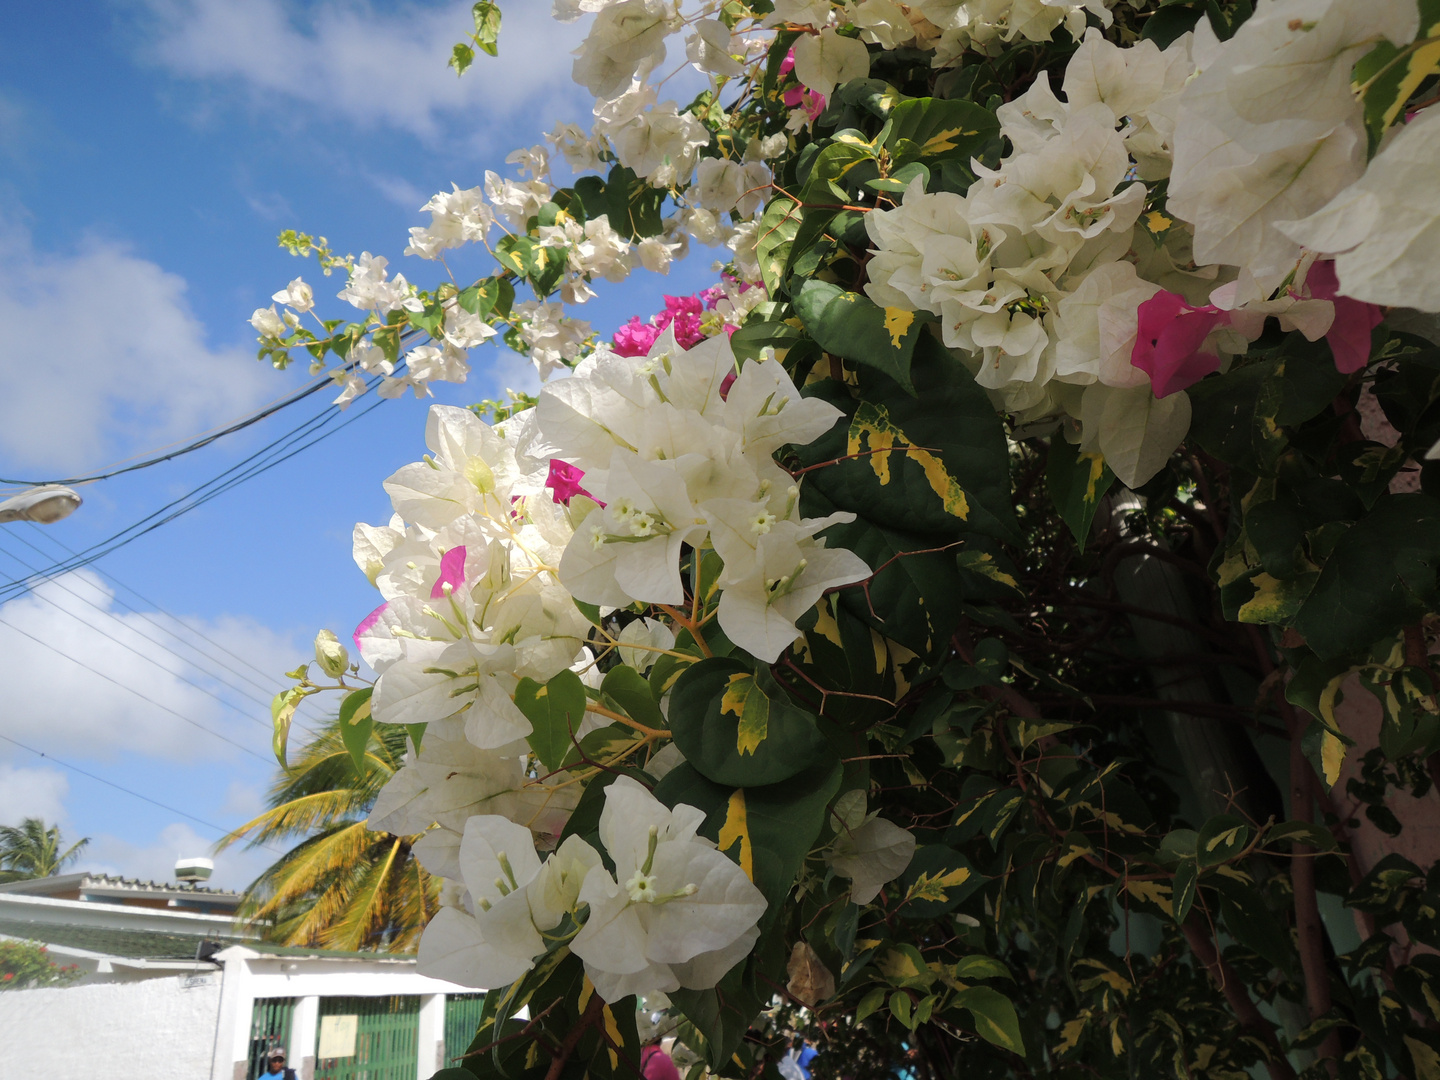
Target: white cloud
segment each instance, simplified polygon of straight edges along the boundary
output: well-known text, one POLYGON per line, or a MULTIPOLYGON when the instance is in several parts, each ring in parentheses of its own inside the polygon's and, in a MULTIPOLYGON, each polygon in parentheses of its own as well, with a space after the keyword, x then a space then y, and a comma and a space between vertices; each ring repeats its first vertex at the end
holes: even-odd
POLYGON ((7 328, 0 342, 0 367, 5 373, 5 391, 0 396, 0 451, 10 472, 69 473, 101 465, 126 451, 143 450, 235 417, 279 392, 273 371, 244 349, 211 349, 204 328, 185 303, 185 280, 107 240, 91 240, 74 253, 59 255, 36 251, 26 230, 0 222, 0 324, 7 328))
MULTIPOLYGON (((518 113, 549 113, 584 99, 570 81, 570 52, 584 36, 584 24, 558 24, 551 19, 548 0, 505 4, 498 58, 481 55, 462 79, 445 65, 452 47, 471 27, 469 0, 427 4, 386 5, 380 12, 360 0, 325 0, 305 10, 285 0, 141 0, 154 17, 147 26, 147 54, 176 75, 195 80, 240 83, 259 105, 298 104, 323 118, 340 117, 364 128, 380 124, 432 139, 442 131, 441 115, 462 115, 469 130, 480 135, 511 127, 518 113)), ((287 125, 297 119, 292 106, 276 118, 287 125)))
POLYGON ((220 808, 219 812, 222 816, 239 818, 249 822, 266 810, 265 791, 253 783, 240 780, 232 780, 227 788, 225 801, 220 808))
MULTIPOLYGON (((197 724, 268 757, 270 740, 269 695, 211 664, 214 674, 191 651, 137 614, 118 609, 113 593, 93 571, 68 574, 0 607, 0 655, 5 656, 4 731, 16 740, 47 752, 105 759, 128 752, 176 761, 233 760, 240 751, 200 729, 197 724), (247 692, 244 697, 225 685, 221 675, 247 692)), ((211 621, 188 620, 203 633, 264 672, 276 672, 269 694, 281 688, 280 674, 306 657, 292 640, 250 620, 223 617, 211 621)), ((263 683, 264 679, 189 631, 182 632, 226 663, 263 683)))
POLYGON ((277 854, 263 849, 249 851, 237 847, 212 856, 213 838, 199 833, 188 824, 172 823, 161 830, 152 844, 139 843, 106 834, 95 835, 77 864, 77 869, 160 882, 174 881, 174 865, 178 859, 204 856, 214 858, 215 869, 209 884, 213 887, 242 890, 277 858, 277 854))
POLYGON ((64 801, 69 789, 68 779, 63 772, 44 767, 35 768, 17 767, 0 762, 0 825, 17 825, 25 818, 40 818, 49 826, 65 818, 64 801))

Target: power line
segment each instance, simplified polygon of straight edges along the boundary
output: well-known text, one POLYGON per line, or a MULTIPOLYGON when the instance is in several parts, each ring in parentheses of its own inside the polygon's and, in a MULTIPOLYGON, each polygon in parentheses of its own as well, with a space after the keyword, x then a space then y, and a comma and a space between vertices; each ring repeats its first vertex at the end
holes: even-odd
POLYGON ((37 480, 25 480, 0 477, 0 484, 29 487, 50 484, 72 485, 94 482, 133 472, 180 457, 205 447, 224 437, 249 427, 329 386, 334 386, 333 381, 327 377, 221 429, 196 438, 179 449, 126 466, 95 474, 57 479, 37 480))
MULTIPOLYGON (((377 398, 368 406, 353 413, 342 423, 322 431, 339 413, 331 409, 314 417, 204 484, 197 487, 108 538, 78 552, 73 558, 55 563, 38 576, 46 579, 81 568, 137 539, 293 457, 371 412, 389 399, 377 398)), ((0 587, 0 603, 34 589, 29 579, 14 579, 8 586, 0 587)), ((378 377, 371 381, 372 387, 380 381, 378 377)))
MULTIPOLYGON (((164 666, 159 660, 109 633, 99 626, 85 621, 78 614, 40 592, 32 590, 32 595, 73 618, 87 628, 156 666, 169 675, 211 697, 223 705, 239 712, 248 719, 268 727, 249 712, 205 687, 164 666)), ((113 614, 63 584, 62 579, 51 579, 49 583, 76 597, 97 611, 112 618, 113 614)), ((188 666, 193 666, 193 662, 151 638, 140 633, 141 637, 188 666)), ((223 684, 256 705, 268 708, 270 704, 250 696, 238 688, 223 684)), ((1 546, 0 552, 30 569, 35 569, 1 546)))
POLYGON ((155 701, 139 691, 93 668, 88 667, 85 663, 0 617, 0 624, 87 670, 91 673, 135 695, 155 707, 176 717, 186 723, 228 744, 257 759, 268 763, 270 759, 174 710, 155 701))
MULTIPOLYGON (((139 610, 117 595, 112 598, 118 604, 192 650, 209 662, 217 665, 269 696, 274 683, 268 685, 262 684, 218 658, 206 652, 184 637, 154 618, 149 613, 139 610)), ((183 620, 108 572, 95 571, 109 580, 195 635, 208 642, 266 679, 273 677, 223 644, 214 640, 197 627, 183 620)), ((48 536, 39 526, 26 522, 30 528, 72 555, 79 554, 52 536, 48 536)), ((17 533, 11 533, 15 538, 46 558, 52 558, 49 554, 17 533)), ((43 572, 8 552, 9 556, 38 574, 43 572)), ((59 577, 47 578, 68 591, 59 577)), ((71 593, 101 610, 97 605, 77 593, 71 593)), ((233 687, 239 692, 244 692, 240 687, 233 687)))
MULTIPOLYGON (((222 839, 232 832, 180 809, 172 807, 99 776, 88 771, 24 744, 4 734, 0 734, 0 738, 13 745, 95 781, 162 809, 186 818, 220 834, 222 839)), ((257 841, 250 846, 261 847, 280 855, 287 854, 281 850, 257 841)))

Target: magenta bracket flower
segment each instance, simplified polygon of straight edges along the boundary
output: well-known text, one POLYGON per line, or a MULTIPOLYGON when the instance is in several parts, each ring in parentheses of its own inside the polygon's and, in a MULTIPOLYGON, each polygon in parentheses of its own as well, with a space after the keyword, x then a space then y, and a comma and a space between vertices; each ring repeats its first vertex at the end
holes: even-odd
POLYGON ((1149 374, 1155 397, 1163 398, 1189 387, 1207 375, 1219 370, 1219 353, 1203 351, 1205 342, 1215 328, 1230 323, 1230 314, 1212 305, 1193 307, 1175 293, 1161 291, 1138 306, 1138 333, 1131 357, 1133 366, 1149 374))

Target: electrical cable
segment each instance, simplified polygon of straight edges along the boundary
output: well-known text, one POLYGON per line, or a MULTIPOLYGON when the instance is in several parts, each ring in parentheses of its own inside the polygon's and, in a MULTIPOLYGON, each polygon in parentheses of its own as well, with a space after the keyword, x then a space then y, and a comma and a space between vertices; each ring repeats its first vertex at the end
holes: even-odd
MULTIPOLYGON (((155 800, 44 752, 24 744, 0 732, 0 738, 22 749, 95 781, 169 812, 179 815, 220 834, 222 839, 233 832, 184 811, 155 800)), ((262 848, 283 856, 285 852, 261 842, 256 842, 250 846, 262 848)))
MULTIPOLYGON (((264 678, 273 679, 270 674, 224 645, 205 634, 201 629, 173 614, 111 573, 97 570, 98 574, 181 626, 192 634, 206 641, 264 678)), ((270 697, 274 684, 268 685, 261 683, 201 649, 188 639, 154 618, 147 612, 141 611, 116 594, 111 598, 127 611, 138 616, 195 652, 208 662, 220 666, 270 697)), ((31 529, 73 556, 79 554, 54 537, 45 533, 40 526, 26 522, 31 529)), ((53 557, 44 550, 17 533, 10 533, 16 539, 47 559, 53 557)), ((29 566, 11 553, 10 557, 29 566)), ((57 585, 62 581, 58 578, 51 578, 57 585)), ((36 573, 43 573, 38 568, 30 567, 36 573)), ((244 692, 238 687, 233 687, 239 692, 244 692)), ((164 647, 159 641, 155 643, 164 647)))
POLYGON ((91 667, 69 654, 0 617, 0 626, 4 626, 64 658, 95 675, 129 692, 157 708, 261 761, 268 763, 270 759, 231 739, 156 701, 137 690, 91 667))
MULTIPOLYGON (((94 624, 85 621, 79 615, 41 593, 32 590, 31 594, 70 616, 82 625, 155 666, 171 677, 205 694, 224 706, 240 714, 243 718, 273 732, 273 724, 261 719, 249 711, 200 684, 166 667, 155 658, 137 649, 94 624)), ((59 578, 51 582, 90 605, 94 609, 114 619, 114 615, 75 592, 65 587, 59 578)), ((194 666, 193 662, 150 638, 140 635, 145 640, 150 641, 187 666, 194 666)), ((318 732, 295 723, 293 729, 312 737, 318 732)), ((251 697, 245 698, 265 710, 270 709, 270 703, 251 697)), ((12 553, 0 546, 0 552, 15 560, 12 553)), ((228 689, 239 691, 228 684, 221 682, 228 689)), ((42 644, 48 644, 38 639, 33 639, 42 644)))
POLYGON ((256 412, 209 434, 197 438, 177 450, 126 466, 95 474, 56 479, 19 479, 0 477, 0 484, 28 487, 55 484, 70 486, 89 483, 122 475, 169 461, 203 448, 229 435, 249 427, 335 383, 327 377, 283 398, 256 412))
MULTIPOLYGON (((55 563, 38 576, 46 579, 81 568, 189 512, 246 481, 260 475, 353 423, 384 403, 387 398, 377 398, 367 407, 356 411, 341 423, 322 431, 340 413, 330 409, 306 421, 242 461, 110 537, 83 550, 70 559, 55 563)), ((34 578, 16 579, 0 589, 0 604, 33 589, 34 578)), ((380 381, 378 377, 370 385, 376 385, 380 381)))
MULTIPOLYGON (((245 718, 263 726, 269 726, 241 707, 223 698, 211 690, 167 668, 154 657, 121 640, 95 624, 87 622, 76 613, 58 602, 32 589, 30 594, 63 612, 94 632, 158 667, 167 674, 211 697, 221 704, 240 712, 245 718)), ((50 582, 101 613, 114 618, 113 614, 66 586, 61 579, 52 579, 50 582)), ((142 639, 150 642, 188 666, 194 666, 191 661, 151 638, 141 634, 142 639)), ((247 700, 263 708, 269 708, 269 703, 248 695, 237 688, 224 684, 247 700)), ((1 546, 0 552, 30 569, 35 569, 1 546)))

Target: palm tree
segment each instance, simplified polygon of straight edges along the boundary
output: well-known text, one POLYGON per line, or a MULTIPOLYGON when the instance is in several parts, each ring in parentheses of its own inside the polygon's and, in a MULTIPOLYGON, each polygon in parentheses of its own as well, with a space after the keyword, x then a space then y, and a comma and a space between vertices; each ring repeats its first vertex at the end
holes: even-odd
POLYGON ((249 847, 301 840, 247 887, 238 915, 259 929, 266 940, 289 946, 401 952, 414 949, 421 930, 438 909, 439 883, 420 866, 410 851, 415 839, 366 829, 365 820, 381 788, 400 766, 405 749, 405 729, 387 726, 371 733, 366 748, 363 775, 359 775, 342 739, 339 717, 330 719, 273 782, 268 795, 268 810, 219 841, 217 852, 245 838, 249 847))
POLYGON ((41 818, 24 818, 19 826, 0 826, 0 883, 55 876, 89 844, 89 838, 80 839, 62 852, 61 832, 58 825, 47 827, 41 818))

